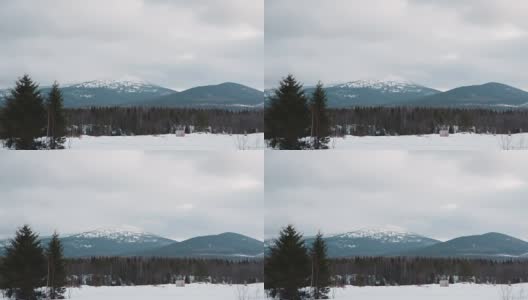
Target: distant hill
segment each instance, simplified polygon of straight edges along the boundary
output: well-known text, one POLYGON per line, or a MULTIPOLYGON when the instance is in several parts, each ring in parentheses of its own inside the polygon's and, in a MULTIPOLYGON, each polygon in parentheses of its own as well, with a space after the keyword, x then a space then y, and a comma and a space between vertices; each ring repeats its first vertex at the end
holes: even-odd
POLYGON ((185 257, 186 256, 215 258, 213 257, 254 258, 263 256, 264 248, 263 242, 257 240, 246 236, 234 233, 222 233, 224 234, 196 237, 180 242, 173 243, 169 245, 155 249, 138 253, 136 254, 143 256, 185 257))
MULTIPOLYGON (((69 108, 123 106, 149 106, 209 108, 243 109, 250 108, 263 108, 264 99, 263 92, 237 83, 225 83, 214 85, 196 87, 179 92, 171 89, 139 80, 95 80, 76 84, 61 86, 61 90, 63 94, 65 107, 69 108)), ((0 90, 0 104, 2 104, 9 93, 8 89, 0 90)), ((50 87, 40 87, 43 95, 49 93, 50 87)))
POLYGON ((528 93, 520 89, 500 83, 491 82, 485 84, 460 87, 444 92, 401 103, 406 105, 419 106, 450 107, 480 107, 503 108, 519 108, 528 107, 528 93))
POLYGON ((487 258, 528 258, 528 242, 500 233, 487 233, 485 234, 460 237, 442 243, 438 243, 424 248, 401 254, 415 256, 438 257, 469 257, 478 258, 482 257, 487 258))
POLYGON ((264 97, 263 92, 237 83, 221 83, 223 84, 196 87, 177 93, 170 94, 139 103, 137 104, 152 106, 175 107, 214 107, 249 108, 254 108, 263 107, 264 101, 264 97))

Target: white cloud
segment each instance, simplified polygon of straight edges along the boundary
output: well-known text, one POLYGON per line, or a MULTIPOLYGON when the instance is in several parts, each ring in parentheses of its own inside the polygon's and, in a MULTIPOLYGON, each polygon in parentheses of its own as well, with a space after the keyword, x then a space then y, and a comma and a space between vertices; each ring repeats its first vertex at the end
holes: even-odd
POLYGON ((265 87, 275 87, 280 78, 291 72, 307 84, 313 84, 319 80, 329 83, 368 78, 384 78, 390 74, 440 89, 452 88, 463 85, 478 84, 492 81, 501 82, 528 89, 528 78, 524 70, 528 68, 528 62, 525 58, 528 42, 524 37, 528 29, 526 14, 528 3, 517 0, 473 0, 451 1, 411 0, 339 0, 329 1, 307 0, 265 0, 265 87))
POLYGON ((440 239, 452 238, 458 236, 484 233, 493 231, 506 233, 528 240, 528 222, 525 217, 528 193, 527 180, 528 157, 522 153, 478 152, 400 152, 380 151, 376 152, 354 151, 344 151, 335 153, 321 152, 267 152, 265 163, 265 237, 275 236, 281 227, 291 223, 310 236, 320 230, 329 233, 345 232, 367 227, 383 227, 388 224, 440 239))
POLYGON ((15 229, 24 223, 28 223, 43 234, 49 234, 56 229, 63 233, 74 233, 102 227, 119 227, 123 225, 135 226, 144 230, 180 240, 198 235, 213 234, 229 231, 241 233, 261 239, 263 230, 263 152, 231 153, 199 152, 96 152, 61 153, 47 152, 32 153, 16 152, 4 153, 0 158, 0 216, 0 238, 11 236, 15 229), (231 185, 244 187, 234 190, 231 185))
POLYGON ((131 75, 166 86, 181 89, 199 85, 212 84, 228 81, 238 82, 262 89, 263 75, 263 0, 250 1, 232 0, 215 1, 111 0, 78 1, 60 0, 43 1, 29 0, 20 1, 7 0, 0 3, 0 38, 2 42, 0 49, 0 68, 4 71, 0 77, 0 88, 12 86, 16 78, 27 72, 43 85, 48 85, 56 79, 64 83, 83 81, 104 78, 119 78, 125 75, 131 75))

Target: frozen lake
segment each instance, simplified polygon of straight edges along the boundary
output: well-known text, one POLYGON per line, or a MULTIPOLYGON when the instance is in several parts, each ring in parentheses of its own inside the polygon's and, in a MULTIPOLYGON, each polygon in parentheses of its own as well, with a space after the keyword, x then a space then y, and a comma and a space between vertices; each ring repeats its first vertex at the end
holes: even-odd
POLYGON ((176 287, 175 285, 141 286, 107 287, 98 287, 84 286, 80 288, 70 288, 65 295, 66 299, 89 300, 105 300, 122 299, 139 300, 162 299, 216 300, 261 300, 265 299, 263 291, 264 287, 263 283, 246 285, 226 285, 193 283, 195 284, 189 284, 184 287, 176 287))
POLYGON ((185 137, 178 137, 174 134, 158 135, 124 136, 82 136, 79 138, 69 138, 65 144, 67 149, 78 150, 262 150, 264 147, 264 133, 242 135, 214 134, 198 133, 187 134, 185 137))
POLYGON ((400 300, 448 299, 451 300, 523 300, 528 299, 528 284, 519 284, 510 286, 504 285, 488 285, 466 284, 455 284, 448 287, 441 287, 437 285, 385 287, 362 287, 348 286, 344 288, 335 288, 329 293, 330 299, 343 300, 357 299, 364 300, 387 300, 385 299, 400 300))

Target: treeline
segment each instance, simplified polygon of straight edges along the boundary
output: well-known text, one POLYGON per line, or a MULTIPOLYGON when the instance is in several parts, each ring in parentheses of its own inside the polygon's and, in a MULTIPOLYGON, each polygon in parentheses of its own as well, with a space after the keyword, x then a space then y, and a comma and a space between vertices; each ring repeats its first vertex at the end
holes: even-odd
POLYGON ((348 109, 329 109, 328 112, 331 120, 333 135, 409 135, 438 133, 441 129, 448 130, 452 133, 457 132, 470 132, 500 134, 517 133, 528 130, 528 110, 513 110, 501 111, 485 109, 436 108, 400 107, 393 108, 385 107, 357 107, 348 109))
POLYGON ((460 282, 487 283, 502 284, 528 282, 528 260, 510 260, 500 261, 484 259, 443 258, 401 257, 357 257, 346 259, 333 259, 329 260, 332 277, 335 285, 355 285, 359 286, 390 285, 414 285, 439 283, 440 280, 447 280, 451 283, 460 282))
POLYGON ((82 134, 95 136, 108 135, 146 135, 174 133, 178 130, 183 130, 187 133, 194 132, 203 132, 237 134, 261 132, 264 130, 264 114, 262 110, 231 111, 220 109, 165 108, 139 107, 97 107, 81 109, 66 109, 65 113, 69 135, 77 136, 82 134))
POLYGON ((263 260, 256 260, 234 261, 218 259, 172 258, 157 257, 152 258, 136 257, 92 257, 94 258, 66 259, 66 272, 71 286, 88 285, 96 286, 125 285, 146 285, 169 284, 174 283, 178 280, 184 280, 188 283, 199 282, 238 284, 263 282, 263 260))

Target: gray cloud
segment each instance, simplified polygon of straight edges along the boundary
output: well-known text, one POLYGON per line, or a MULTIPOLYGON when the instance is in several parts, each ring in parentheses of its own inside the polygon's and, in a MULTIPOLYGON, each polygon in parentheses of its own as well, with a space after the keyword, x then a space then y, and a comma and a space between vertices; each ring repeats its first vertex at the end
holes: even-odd
POLYGON ((263 0, 252 1, 232 0, 218 1, 114 0, 77 1, 55 0, 45 2, 28 0, 20 1, 8 0, 0 2, 0 38, 2 42, 0 49, 0 67, 3 71, 0 77, 0 88, 12 86, 17 77, 28 72, 41 84, 47 85, 56 80, 66 83, 98 79, 118 79, 125 76, 132 76, 173 88, 182 89, 198 85, 213 84, 229 81, 239 82, 257 88, 263 88, 263 0))
POLYGON ((332 1, 304 0, 281 1, 277 0, 265 0, 265 87, 275 87, 280 78, 291 72, 307 84, 313 84, 320 79, 327 83, 332 83, 367 78, 381 79, 398 77, 440 89, 449 89, 457 86, 497 81, 528 89, 528 77, 524 75, 528 62, 524 57, 528 43, 528 21, 524 13, 528 7, 528 3, 516 0, 454 1, 407 0, 336 0, 332 1))
POLYGON ((397 226, 407 230, 440 239, 447 239, 462 235, 479 234, 494 231, 513 235, 528 240, 528 221, 526 217, 528 190, 528 157, 521 153, 473 152, 342 152, 333 153, 313 152, 294 153, 288 152, 267 152, 265 164, 265 237, 274 237, 281 227, 291 223, 310 236, 320 230, 327 233, 345 232, 367 227, 397 226))
POLYGON ((263 228, 263 152, 223 153, 201 152, 161 152, 118 151, 114 152, 30 153, 16 152, 4 153, 0 159, 0 238, 10 237, 18 226, 28 223, 45 236, 56 229, 63 233, 73 233, 104 227, 131 226, 179 240, 199 235, 214 234, 228 231, 239 232, 262 240, 263 228))

